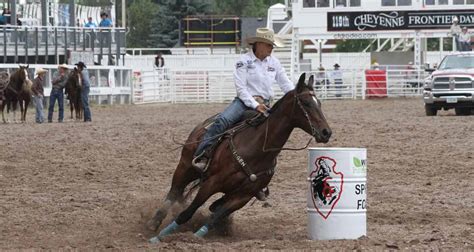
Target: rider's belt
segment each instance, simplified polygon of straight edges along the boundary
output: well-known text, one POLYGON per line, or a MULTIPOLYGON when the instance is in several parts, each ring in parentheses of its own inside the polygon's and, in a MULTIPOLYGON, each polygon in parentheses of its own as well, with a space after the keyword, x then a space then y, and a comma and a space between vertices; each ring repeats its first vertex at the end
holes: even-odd
POLYGON ((259 104, 263 104, 267 106, 268 107, 270 107, 272 100, 273 99, 265 99, 261 96, 253 96, 253 97, 259 104))

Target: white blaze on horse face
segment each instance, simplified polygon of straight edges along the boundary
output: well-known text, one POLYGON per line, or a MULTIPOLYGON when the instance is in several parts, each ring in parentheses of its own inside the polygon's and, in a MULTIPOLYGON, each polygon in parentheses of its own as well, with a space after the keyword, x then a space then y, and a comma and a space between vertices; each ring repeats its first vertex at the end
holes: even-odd
POLYGON ((313 99, 318 106, 320 105, 319 100, 315 97, 317 96, 313 96, 313 99))
POLYGON ((23 70, 25 74, 25 79, 28 80, 29 80, 28 73, 26 69, 23 69, 23 70))

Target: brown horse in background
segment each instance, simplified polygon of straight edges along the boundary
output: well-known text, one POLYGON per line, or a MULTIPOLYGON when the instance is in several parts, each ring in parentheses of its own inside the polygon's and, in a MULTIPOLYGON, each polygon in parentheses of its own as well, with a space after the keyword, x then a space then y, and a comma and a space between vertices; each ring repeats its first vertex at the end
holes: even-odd
MULTIPOLYGON (((313 137, 318 142, 327 143, 332 133, 321 109, 321 105, 313 90, 314 79, 312 75, 307 85, 305 81, 305 74, 302 74, 295 89, 289 92, 272 107, 270 115, 260 125, 250 126, 245 121, 228 131, 221 142, 215 149, 207 170, 204 175, 196 171, 191 165, 194 151, 205 132, 204 127, 210 119, 199 125, 191 132, 182 151, 181 158, 172 178, 171 188, 163 203, 154 216, 147 224, 150 229, 157 230, 167 215, 169 210, 174 203, 184 201, 185 188, 194 181, 200 181, 196 187, 198 191, 190 205, 170 224, 156 236, 150 239, 150 243, 158 243, 164 237, 174 232, 183 224, 190 220, 199 207, 203 205, 211 196, 219 192, 224 194, 221 198, 212 203, 209 209, 212 213, 204 225, 194 234, 201 238, 218 223, 249 202, 260 191, 268 185, 273 175, 278 156, 294 128, 302 129, 313 137)), ((190 195, 189 191, 186 195, 190 195)))
POLYGON ((70 72, 66 83, 65 89, 65 93, 69 102, 71 115, 71 119, 73 119, 73 112, 75 111, 76 120, 79 120, 83 118, 83 108, 81 96, 82 90, 82 81, 81 74, 77 68, 74 68, 74 70, 70 72))
POLYGON ((31 86, 28 92, 28 79, 29 81, 27 70, 30 65, 24 66, 20 65, 18 70, 10 76, 9 82, 7 86, 4 91, 4 101, 1 103, 2 119, 5 124, 6 122, 4 114, 5 105, 7 108, 7 114, 12 110, 14 114, 14 121, 15 119, 17 104, 20 103, 21 119, 22 122, 25 122, 26 116, 27 107, 32 97, 25 98, 31 90, 31 86))

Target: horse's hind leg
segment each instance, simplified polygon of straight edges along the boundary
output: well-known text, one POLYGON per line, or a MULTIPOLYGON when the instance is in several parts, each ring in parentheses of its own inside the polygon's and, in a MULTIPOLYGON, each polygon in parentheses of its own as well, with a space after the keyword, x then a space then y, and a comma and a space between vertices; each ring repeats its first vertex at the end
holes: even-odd
POLYGON ((226 218, 235 211, 241 208, 247 204, 254 195, 250 195, 239 193, 241 194, 236 194, 229 197, 225 196, 214 203, 216 203, 214 211, 210 218, 194 235, 198 237, 202 237, 206 235, 210 229, 214 228, 219 222, 226 218))
POLYGON ((182 212, 178 216, 175 220, 160 232, 158 236, 153 237, 148 241, 151 243, 159 243, 161 239, 175 232, 179 227, 181 225, 189 221, 200 206, 202 206, 215 192, 213 187, 215 187, 215 181, 211 180, 207 180, 200 188, 196 196, 189 206, 182 212))

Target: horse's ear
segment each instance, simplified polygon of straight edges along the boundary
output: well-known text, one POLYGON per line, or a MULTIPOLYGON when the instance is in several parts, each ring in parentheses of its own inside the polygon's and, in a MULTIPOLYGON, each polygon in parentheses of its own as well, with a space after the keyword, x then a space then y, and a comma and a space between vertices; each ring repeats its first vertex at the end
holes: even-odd
POLYGON ((297 84, 296 89, 297 93, 300 93, 302 91, 306 84, 305 83, 306 75, 304 72, 300 77, 297 84))
POLYGON ((314 75, 311 75, 309 79, 308 84, 309 87, 313 87, 314 85, 314 75))
POLYGON ((26 69, 28 69, 29 68, 29 64, 27 64, 26 69))

